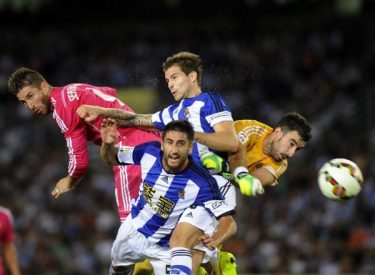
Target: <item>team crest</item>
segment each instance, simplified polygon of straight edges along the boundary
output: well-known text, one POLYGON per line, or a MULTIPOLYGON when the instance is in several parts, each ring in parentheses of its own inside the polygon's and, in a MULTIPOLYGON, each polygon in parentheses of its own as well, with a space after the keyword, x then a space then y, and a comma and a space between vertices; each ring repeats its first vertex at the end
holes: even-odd
POLYGON ((247 142, 248 140, 248 136, 242 131, 240 131, 237 136, 238 140, 243 144, 247 142))
POLYGON ((186 191, 182 190, 178 192, 179 197, 182 199, 186 198, 185 197, 185 192, 186 191))
POLYGON ((189 108, 186 107, 184 110, 184 115, 186 118, 190 118, 191 116, 189 109, 189 108))

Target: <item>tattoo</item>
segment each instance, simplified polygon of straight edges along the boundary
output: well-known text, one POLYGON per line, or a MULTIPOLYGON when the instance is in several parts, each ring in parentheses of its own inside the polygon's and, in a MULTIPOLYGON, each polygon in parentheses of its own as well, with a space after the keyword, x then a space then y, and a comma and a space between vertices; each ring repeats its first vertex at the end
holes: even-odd
POLYGON ((107 112, 106 118, 107 117, 114 119, 125 120, 127 120, 134 119, 136 116, 136 114, 122 110, 118 109, 109 109, 107 112))
POLYGON ((155 129, 154 125, 152 123, 152 116, 149 114, 134 114, 128 113, 132 115, 131 116, 129 115, 127 119, 123 116, 120 117, 115 119, 117 124, 124 127, 135 127, 149 129, 155 129))
POLYGON ((152 116, 148 114, 137 114, 134 119, 134 122, 136 126, 147 127, 149 127, 153 126, 152 121, 152 116))

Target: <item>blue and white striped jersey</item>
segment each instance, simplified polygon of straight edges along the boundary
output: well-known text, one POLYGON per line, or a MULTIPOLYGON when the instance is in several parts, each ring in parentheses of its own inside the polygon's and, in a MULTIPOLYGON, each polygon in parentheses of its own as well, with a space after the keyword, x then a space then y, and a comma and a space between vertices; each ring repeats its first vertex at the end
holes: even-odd
POLYGON ((188 168, 180 173, 174 174, 170 174, 165 171, 162 166, 162 153, 159 142, 150 142, 134 147, 120 147, 117 157, 120 164, 140 164, 141 166, 143 184, 140 188, 140 195, 137 200, 132 206, 131 213, 134 227, 151 241, 159 244, 163 246, 167 246, 171 234, 184 210, 193 205, 198 205, 206 207, 212 214, 218 217, 224 214, 233 212, 233 209, 225 203, 215 180, 203 166, 191 159, 188 168))
MULTIPOLYGON (((161 111, 157 112, 152 115, 152 122, 154 126, 160 130, 163 130, 168 123, 175 120, 188 120, 193 125, 194 131, 204 133, 213 133, 214 131, 213 126, 218 123, 225 121, 233 121, 231 112, 221 95, 213 92, 206 92, 192 98, 186 98, 177 103, 173 104, 161 111)), ((192 156, 198 160, 199 160, 199 152, 210 150, 204 145, 195 142, 193 149, 192 156)))

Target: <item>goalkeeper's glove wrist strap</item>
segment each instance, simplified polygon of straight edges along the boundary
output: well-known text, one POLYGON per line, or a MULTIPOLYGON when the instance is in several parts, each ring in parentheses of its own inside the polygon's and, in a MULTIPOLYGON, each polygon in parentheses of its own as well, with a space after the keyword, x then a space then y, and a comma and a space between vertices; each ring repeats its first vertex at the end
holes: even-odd
POLYGON ((244 174, 249 174, 248 169, 242 166, 240 166, 236 168, 235 169, 233 173, 234 177, 240 177, 244 174))

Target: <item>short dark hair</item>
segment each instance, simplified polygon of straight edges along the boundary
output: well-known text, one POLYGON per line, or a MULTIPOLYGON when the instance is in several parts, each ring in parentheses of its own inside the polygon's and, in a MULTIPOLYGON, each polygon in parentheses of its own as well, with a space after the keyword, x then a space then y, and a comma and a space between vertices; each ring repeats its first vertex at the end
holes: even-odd
POLYGON ((8 90, 12 93, 16 95, 18 94, 18 93, 23 87, 31 85, 40 88, 41 82, 46 81, 44 77, 38 72, 32 69, 24 67, 21 67, 12 73, 8 80, 8 90))
POLYGON ((194 139, 194 130, 192 125, 189 121, 181 120, 174 120, 176 121, 172 121, 167 124, 162 134, 163 141, 168 131, 176 131, 184 133, 186 133, 189 141, 193 141, 194 139))
POLYGON ((304 142, 308 142, 311 138, 311 125, 304 116, 296 112, 291 112, 286 114, 285 114, 280 121, 276 124, 275 128, 279 127, 280 128, 284 131, 288 132, 289 131, 297 131, 299 135, 300 135, 304 142))
POLYGON ((197 75, 198 84, 201 85, 201 79, 203 70, 202 65, 201 59, 199 55, 189 52, 185 51, 183 51, 175 54, 167 58, 165 62, 162 65, 163 71, 165 71, 175 64, 177 64, 185 74, 189 74, 190 72, 194 71, 198 74, 197 75))

